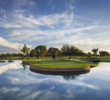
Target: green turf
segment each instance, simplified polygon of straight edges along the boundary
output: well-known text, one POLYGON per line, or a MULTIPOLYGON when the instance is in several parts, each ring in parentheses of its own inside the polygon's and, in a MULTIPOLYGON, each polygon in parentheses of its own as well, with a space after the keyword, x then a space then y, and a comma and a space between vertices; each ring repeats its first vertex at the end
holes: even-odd
POLYGON ((39 67, 50 68, 77 68, 86 67, 90 65, 92 67, 94 67, 99 66, 97 64, 93 63, 91 63, 83 61, 76 61, 62 60, 43 60, 39 61, 33 60, 24 60, 27 61, 31 62, 31 65, 39 67))
MULTIPOLYGON (((110 62, 110 56, 92 56, 90 58, 94 58, 102 60, 100 61, 102 62, 110 62)), ((80 60, 82 58, 89 58, 87 56, 71 56, 71 59, 80 60)), ((55 59, 58 60, 68 60, 70 58, 67 56, 59 56, 55 59)), ((20 59, 22 60, 23 58, 21 57, 9 57, 5 58, 8 60, 9 59, 15 60, 20 59)), ((40 56, 39 59, 51 60, 54 59, 50 56, 45 56, 47 57, 43 57, 41 58, 40 56)), ((38 59, 38 57, 30 57, 27 59, 27 57, 24 57, 24 60, 26 59, 27 60, 33 60, 38 59)), ((2 61, 2 58, 1 59, 2 61)), ((3 60, 4 60, 4 59, 3 58, 3 60)))

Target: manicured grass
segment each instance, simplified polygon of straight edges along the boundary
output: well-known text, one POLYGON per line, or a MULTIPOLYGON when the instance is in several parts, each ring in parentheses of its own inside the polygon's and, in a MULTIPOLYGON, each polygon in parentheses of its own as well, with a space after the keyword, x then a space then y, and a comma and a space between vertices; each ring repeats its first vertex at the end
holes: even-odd
POLYGON ((101 62, 110 62, 110 56, 94 56, 90 57, 81 57, 84 58, 89 58, 100 59, 101 62))
POLYGON ((83 61, 76 61, 62 60, 43 60, 39 61, 33 60, 24 60, 27 61, 31 62, 31 65, 38 67, 51 68, 77 68, 86 67, 90 65, 90 66, 94 67, 99 66, 97 64, 93 63, 91 63, 83 61))
MULTIPOLYGON (((94 58, 102 60, 100 61, 103 62, 110 62, 110 56, 94 56, 90 57, 84 56, 71 56, 71 59, 78 60, 80 60, 82 58, 94 58)), ((55 59, 58 60, 68 60, 69 57, 67 56, 59 56, 55 59)), ((23 60, 23 58, 21 57, 8 57, 5 59, 9 60, 7 59, 18 60, 20 59, 23 60)), ((43 57, 41 58, 40 56, 39 59, 51 60, 54 59, 50 56, 45 56, 47 57, 43 57)), ((38 57, 30 57, 27 59, 27 57, 24 57, 24 61, 26 59, 27 60, 33 60, 38 59, 38 57)), ((2 61, 2 58, 1 59, 2 61)), ((3 60, 4 60, 4 59, 3 58, 3 60)))
POLYGON ((100 58, 102 62, 110 62, 110 56, 105 56, 101 57, 98 58, 100 58))

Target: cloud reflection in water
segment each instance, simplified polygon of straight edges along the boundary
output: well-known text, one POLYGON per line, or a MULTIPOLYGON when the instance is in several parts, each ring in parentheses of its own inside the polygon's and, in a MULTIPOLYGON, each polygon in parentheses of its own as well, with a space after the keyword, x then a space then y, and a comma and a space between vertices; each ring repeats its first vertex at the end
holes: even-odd
POLYGON ((23 100, 61 100, 61 99, 66 100, 82 100, 80 99, 89 100, 94 100, 98 99, 103 100, 107 100, 109 97, 110 88, 109 87, 110 82, 109 78, 102 79, 110 73, 109 66, 110 65, 109 63, 107 64, 101 63, 100 62, 99 67, 91 69, 91 72, 86 74, 82 74, 73 78, 72 77, 72 76, 51 75, 45 75, 31 72, 28 66, 24 71, 23 68, 20 64, 20 61, 18 64, 18 61, 15 61, 15 62, 5 66, 12 66, 14 67, 9 67, 6 69, 12 69, 8 71, 1 71, 6 73, 3 74, 5 75, 0 75, 1 78, 5 80, 0 81, 0 96, 1 100, 7 100, 11 99, 18 100, 18 99, 23 100), (7 79, 7 81, 3 86, 3 84, 7 79), (69 79, 65 79, 68 78, 69 76, 69 79), (102 85, 105 84, 107 85, 102 85))
POLYGON ((21 63, 23 61, 14 61, 16 62, 9 63, 5 65, 1 65, 0 68, 0 74, 4 73, 5 72, 10 69, 15 69, 22 68, 21 63))

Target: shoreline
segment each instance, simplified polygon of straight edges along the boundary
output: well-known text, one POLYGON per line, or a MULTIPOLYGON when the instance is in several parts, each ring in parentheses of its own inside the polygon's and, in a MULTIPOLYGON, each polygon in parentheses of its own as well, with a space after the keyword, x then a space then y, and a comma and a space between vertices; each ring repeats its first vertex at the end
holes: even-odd
POLYGON ((31 62, 23 61, 22 60, 22 64, 25 64, 30 65, 30 70, 42 72, 46 72, 59 73, 64 73, 68 72, 66 73, 71 72, 86 72, 90 71, 90 66, 83 67, 79 68, 48 68, 36 66, 31 65, 31 62))

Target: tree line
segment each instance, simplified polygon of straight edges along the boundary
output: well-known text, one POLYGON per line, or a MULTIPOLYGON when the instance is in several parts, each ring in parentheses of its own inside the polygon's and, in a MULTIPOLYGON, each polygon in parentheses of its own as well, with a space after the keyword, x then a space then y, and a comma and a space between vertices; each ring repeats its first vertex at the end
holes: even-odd
POLYGON ((60 49, 53 47, 48 48, 50 49, 45 48, 47 47, 43 45, 39 45, 34 48, 35 49, 30 50, 30 48, 28 48, 24 43, 24 47, 21 49, 22 53, 18 53, 18 54, 15 53, 11 54, 9 53, 5 54, 1 54, 0 57, 5 57, 3 58, 15 56, 15 57, 19 56, 17 57, 24 57, 22 58, 27 57, 27 58, 30 57, 39 57, 37 58, 41 57, 41 58, 45 56, 50 56, 54 59, 56 59, 57 56, 68 56, 69 60, 71 59, 71 56, 89 56, 87 57, 96 56, 100 56, 98 55, 103 56, 109 56, 110 54, 109 52, 105 51, 99 51, 99 49, 97 48, 92 49, 91 52, 86 53, 81 50, 78 48, 77 47, 66 44, 62 46, 61 50, 58 50, 60 49))
POLYGON ((94 55, 92 56, 99 56, 97 55, 104 56, 109 56, 110 54, 108 51, 102 51, 104 50, 100 51, 99 50, 98 48, 93 48, 95 49, 92 49, 93 54, 90 52, 88 52, 89 57, 90 56, 94 55), (99 53, 98 54, 98 52, 99 52, 99 53))
POLYGON ((34 57, 35 56, 39 57, 48 56, 52 56, 54 60, 57 56, 61 55, 68 56, 69 56, 69 61, 72 55, 73 56, 100 56, 98 55, 103 56, 109 56, 110 54, 109 52, 105 51, 98 51, 100 50, 97 48, 92 49, 92 51, 87 53, 84 52, 78 48, 77 47, 66 44, 62 46, 61 50, 60 50, 57 48, 51 47, 47 50, 46 46, 40 45, 31 50, 29 54, 29 47, 28 49, 26 45, 24 45, 23 49, 20 50, 26 55, 27 54, 28 56, 28 53, 30 57, 34 57), (99 55, 98 53, 99 52, 99 55))
POLYGON ((81 50, 78 48, 74 46, 71 46, 67 44, 63 45, 60 51, 58 48, 51 47, 48 49, 47 50, 46 46, 40 45, 31 50, 29 54, 29 49, 25 44, 24 47, 20 50, 24 53, 25 57, 26 55, 28 59, 28 56, 32 57, 36 57, 35 56, 39 58, 40 56, 42 58, 44 56, 52 56, 54 60, 55 59, 56 59, 57 56, 61 56, 64 55, 69 57, 69 61, 71 57, 72 56, 76 56, 81 55, 79 56, 84 55, 86 54, 81 50))
POLYGON ((0 54, 0 58, 4 58, 11 57, 22 57, 24 55, 21 53, 9 53, 5 54, 0 54))
POLYGON ((83 55, 85 55, 85 53, 81 50, 78 48, 74 46, 69 46, 71 45, 66 44, 62 46, 61 50, 60 50, 57 48, 51 47, 47 50, 46 46, 40 45, 31 50, 29 54, 29 49, 24 43, 24 47, 20 50, 25 54, 23 55, 33 57, 35 56, 43 58, 41 57, 46 56, 52 56, 54 60, 57 56, 62 55, 69 56, 69 60, 70 60, 70 56, 83 55))

